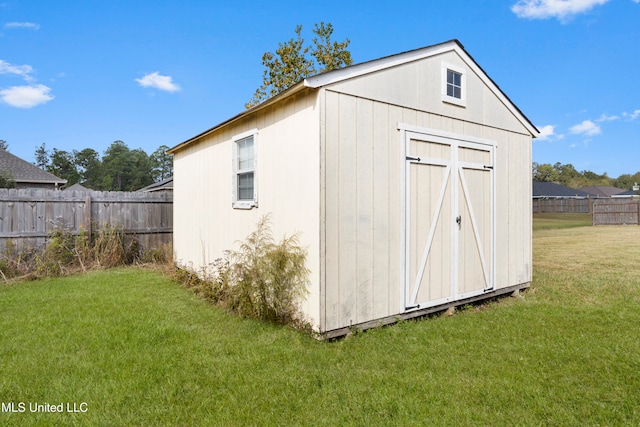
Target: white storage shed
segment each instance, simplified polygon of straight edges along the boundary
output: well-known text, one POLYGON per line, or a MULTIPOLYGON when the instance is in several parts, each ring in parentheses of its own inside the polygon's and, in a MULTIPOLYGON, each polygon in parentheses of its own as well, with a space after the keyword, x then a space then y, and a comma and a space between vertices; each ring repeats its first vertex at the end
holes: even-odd
POLYGON ((297 232, 308 253, 311 289, 301 308, 318 332, 328 337, 344 334, 351 327, 367 327, 409 318, 528 287, 532 277, 531 170, 532 140, 539 132, 456 40, 446 42, 306 78, 286 91, 170 149, 174 156, 174 248, 177 265, 200 271, 247 236, 262 216, 270 213, 276 239, 297 232))

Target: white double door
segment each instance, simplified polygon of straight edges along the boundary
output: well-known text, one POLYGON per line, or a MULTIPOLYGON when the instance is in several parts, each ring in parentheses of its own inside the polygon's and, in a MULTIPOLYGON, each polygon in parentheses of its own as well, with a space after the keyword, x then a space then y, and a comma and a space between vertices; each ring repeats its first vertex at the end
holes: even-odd
POLYGON ((405 131, 404 135, 405 151, 405 277, 403 302, 406 310, 428 307, 481 294, 493 288, 495 279, 495 201, 494 166, 495 146, 490 143, 448 134, 435 134, 405 131))

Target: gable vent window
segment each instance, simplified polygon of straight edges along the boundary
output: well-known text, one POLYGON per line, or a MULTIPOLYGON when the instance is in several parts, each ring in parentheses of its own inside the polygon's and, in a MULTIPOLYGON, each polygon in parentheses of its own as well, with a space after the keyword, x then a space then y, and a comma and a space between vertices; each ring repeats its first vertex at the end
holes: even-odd
POLYGON ((233 138, 233 207, 239 209, 250 209, 257 206, 256 154, 257 129, 244 133, 233 138))
POLYGON ((466 74, 464 69, 450 64, 443 64, 442 69, 442 101, 448 103, 464 107, 466 106, 466 74))
POLYGON ((447 72, 447 96, 453 97, 458 99, 462 99, 462 74, 448 69, 447 72))

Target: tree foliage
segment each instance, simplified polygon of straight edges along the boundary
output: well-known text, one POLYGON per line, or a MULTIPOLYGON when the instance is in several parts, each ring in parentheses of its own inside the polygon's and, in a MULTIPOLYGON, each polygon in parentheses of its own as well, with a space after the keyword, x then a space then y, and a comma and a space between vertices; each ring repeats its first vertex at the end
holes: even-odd
POLYGON ((50 153, 46 148, 44 142, 40 147, 36 147, 35 157, 37 166, 48 171, 61 178, 66 179, 68 186, 78 183, 95 190, 112 191, 134 191, 171 176, 173 172, 172 156, 166 154, 167 146, 161 146, 150 156, 142 149, 130 149, 124 141, 116 140, 105 151, 101 157, 97 151, 91 148, 69 152, 54 148, 50 153))
POLYGON ((15 188, 16 184, 14 179, 13 176, 10 171, 0 169, 0 188, 15 188))
POLYGON ((155 151, 150 155, 150 159, 152 164, 152 175, 154 182, 158 182, 168 178, 173 175, 173 160, 172 156, 166 153, 169 147, 165 145, 162 145, 155 151))
POLYGON ((547 163, 541 164, 533 162, 533 181, 546 182, 554 182, 572 188, 578 188, 588 186, 616 186, 619 188, 631 189, 632 184, 628 188, 620 186, 618 180, 609 177, 606 172, 601 175, 591 171, 587 170, 578 172, 572 164, 563 164, 558 162, 553 165, 547 163))
POLYGON ((67 180, 67 185, 72 185, 79 182, 80 178, 73 154, 63 150, 57 150, 55 147, 51 156, 50 164, 46 167, 47 171, 59 177, 67 180))
POLYGON ((296 37, 280 44, 275 53, 267 52, 262 56, 262 63, 265 67, 263 74, 263 83, 256 91, 252 98, 244 107, 250 108, 282 92, 308 76, 348 66, 352 64, 351 54, 347 49, 350 42, 348 38, 341 42, 332 42, 331 39, 334 29, 332 24, 319 23, 315 23, 312 31, 314 35, 312 46, 305 46, 302 36, 302 25, 298 25, 295 30, 296 37))
POLYGON ((40 147, 36 147, 35 156, 36 161, 35 164, 38 167, 42 169, 46 169, 49 164, 50 160, 50 154, 46 147, 45 143, 42 143, 40 147))

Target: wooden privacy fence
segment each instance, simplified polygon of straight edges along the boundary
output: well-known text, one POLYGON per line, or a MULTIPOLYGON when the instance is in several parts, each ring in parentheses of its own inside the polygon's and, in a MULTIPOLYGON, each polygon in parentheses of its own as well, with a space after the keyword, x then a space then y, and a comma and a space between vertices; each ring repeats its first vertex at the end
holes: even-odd
POLYGON ((640 201, 636 199, 596 199, 593 204, 593 225, 612 225, 629 224, 640 225, 640 201))
POLYGON ((57 224, 76 235, 82 229, 90 233, 106 226, 116 226, 127 235, 134 235, 143 250, 160 248, 163 244, 172 243, 173 223, 172 194, 168 193, 73 191, 63 191, 32 189, 0 189, 0 251, 4 251, 9 240, 18 251, 35 248, 42 249, 50 232, 57 224))
POLYGON ((592 213, 591 206, 593 199, 562 198, 533 198, 533 213, 592 213))

